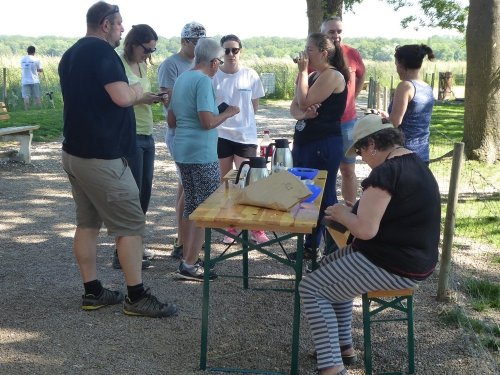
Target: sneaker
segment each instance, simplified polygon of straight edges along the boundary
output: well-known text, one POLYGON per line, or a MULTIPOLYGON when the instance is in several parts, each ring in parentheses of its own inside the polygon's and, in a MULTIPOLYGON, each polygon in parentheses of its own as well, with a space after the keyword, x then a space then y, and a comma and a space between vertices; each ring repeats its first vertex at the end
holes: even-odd
POLYGON ((124 314, 134 316, 141 316, 157 318, 168 317, 174 315, 176 315, 178 310, 176 305, 171 303, 163 303, 159 302, 157 298, 151 294, 148 287, 145 292, 144 296, 133 304, 127 296, 123 304, 123 310, 124 314))
POLYGON ((251 230, 250 233, 250 239, 258 244, 261 244, 269 241, 269 239, 263 230, 251 230))
POLYGON ((118 304, 124 301, 124 295, 119 291, 115 291, 105 288, 104 288, 98 297, 92 294, 87 294, 82 296, 82 310, 95 310, 103 307, 118 304))
MULTIPOLYGON (((304 248, 303 257, 304 260, 310 260, 317 259, 318 254, 318 250, 316 248, 316 250, 309 247, 305 247, 307 248, 304 248)), ((297 254, 296 252, 292 252, 288 254, 289 261, 290 260, 296 260, 297 256, 297 254)))
MULTIPOLYGON (((179 269, 179 277, 188 280, 203 282, 205 269, 198 260, 191 269, 185 266, 185 262, 181 262, 179 269)), ((213 270, 209 270, 209 281, 215 280, 219 276, 213 270)))
POLYGON ((181 260, 183 257, 183 246, 181 245, 177 245, 177 244, 175 241, 172 252, 170 254, 171 257, 181 260))
POLYGON ((143 259, 149 260, 153 260, 155 258, 155 254, 152 250, 144 248, 143 255, 143 259))
MULTIPOLYGON (((235 240, 232 238, 226 235, 225 235, 223 239, 223 243, 226 244, 232 244, 235 240)), ((227 228, 227 232, 228 232, 235 236, 238 236, 239 233, 238 232, 235 228, 229 227, 231 228, 227 228)))
MULTIPOLYGON (((203 260, 200 258, 198 258, 195 264, 199 264, 202 267, 204 267, 204 260, 203 260)), ((210 270, 213 270, 215 267, 215 263, 212 263, 210 267, 210 270)))
MULTIPOLYGON (((115 269, 121 269, 121 266, 118 255, 117 254, 117 250, 115 249, 112 261, 112 267, 115 269)), ((143 270, 149 268, 151 265, 151 261, 147 259, 146 260, 146 256, 143 256, 142 261, 142 268, 143 270)))

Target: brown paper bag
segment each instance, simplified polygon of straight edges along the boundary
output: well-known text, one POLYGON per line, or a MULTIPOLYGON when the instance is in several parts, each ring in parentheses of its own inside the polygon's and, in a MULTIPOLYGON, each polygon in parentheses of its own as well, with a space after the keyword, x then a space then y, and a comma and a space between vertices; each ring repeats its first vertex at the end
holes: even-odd
POLYGON ((278 173, 274 173, 270 176, 252 183, 244 188, 235 199, 235 203, 274 209, 282 211, 290 211, 292 207, 312 194, 310 190, 295 176, 287 171, 282 171, 278 173))

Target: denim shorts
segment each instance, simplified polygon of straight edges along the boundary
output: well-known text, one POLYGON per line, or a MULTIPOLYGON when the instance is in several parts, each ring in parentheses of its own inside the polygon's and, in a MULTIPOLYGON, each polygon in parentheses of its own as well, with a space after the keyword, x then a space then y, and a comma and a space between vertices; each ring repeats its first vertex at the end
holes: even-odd
POLYGON ((353 118, 353 120, 342 123, 341 124, 341 129, 343 144, 343 157, 341 161, 342 163, 351 164, 355 163, 356 159, 355 157, 346 157, 345 154, 351 144, 352 144, 353 140, 352 134, 353 128, 357 120, 353 118))

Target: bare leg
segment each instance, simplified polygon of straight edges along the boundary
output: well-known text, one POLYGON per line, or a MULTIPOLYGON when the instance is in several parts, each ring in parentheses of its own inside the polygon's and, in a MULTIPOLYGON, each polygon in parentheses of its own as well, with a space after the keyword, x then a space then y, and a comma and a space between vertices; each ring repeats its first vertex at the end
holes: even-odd
POLYGON ((28 111, 29 107, 30 98, 23 98, 24 102, 24 107, 26 111, 27 109, 28 111))
POLYGON ((250 159, 246 158, 245 158, 235 155, 234 156, 234 162, 237 170, 238 169, 239 169, 242 162, 250 159))
POLYGON ((40 108, 41 108, 41 98, 35 98, 34 101, 37 107, 40 108))
POLYGON ((184 190, 182 185, 179 181, 176 199, 176 209, 177 231, 177 245, 182 246, 183 244, 183 239, 181 227, 182 225, 182 220, 184 208, 184 190))
POLYGON ((96 255, 97 237, 100 229, 92 228, 83 228, 77 227, 74 236, 74 254, 79 266, 82 279, 84 283, 97 279, 96 262, 96 255))
POLYGON ((183 247, 183 259, 187 264, 192 265, 196 262, 199 256, 203 242, 204 229, 196 226, 194 222, 186 218, 183 218, 182 228, 183 232, 183 236, 185 239, 183 247))
POLYGON ((119 260, 125 277, 126 283, 129 286, 133 286, 142 283, 141 267, 142 263, 142 236, 120 236, 116 238, 119 260))
POLYGON ((320 372, 321 375, 334 375, 339 373, 343 370, 344 366, 339 365, 341 366, 336 366, 325 369, 321 369, 320 372))
POLYGON ((340 170, 342 177, 342 185, 341 190, 344 201, 348 201, 353 203, 356 201, 357 191, 357 180, 355 172, 355 163, 348 163, 340 162, 340 170))
MULTIPOLYGON (((227 173, 233 169, 233 156, 228 156, 230 157, 223 158, 219 158, 219 162, 221 178, 223 178, 227 173)), ((239 169, 239 165, 235 167, 239 169)))

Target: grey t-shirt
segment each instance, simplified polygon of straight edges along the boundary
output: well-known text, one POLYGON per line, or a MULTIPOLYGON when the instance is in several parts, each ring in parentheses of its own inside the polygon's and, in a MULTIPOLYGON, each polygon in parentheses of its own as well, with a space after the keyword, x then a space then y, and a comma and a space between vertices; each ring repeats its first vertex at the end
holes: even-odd
POLYGON ((194 61, 185 60, 178 52, 163 61, 160 65, 158 71, 158 81, 159 87, 163 87, 171 89, 173 88, 177 77, 185 71, 190 69, 194 66, 194 61))

